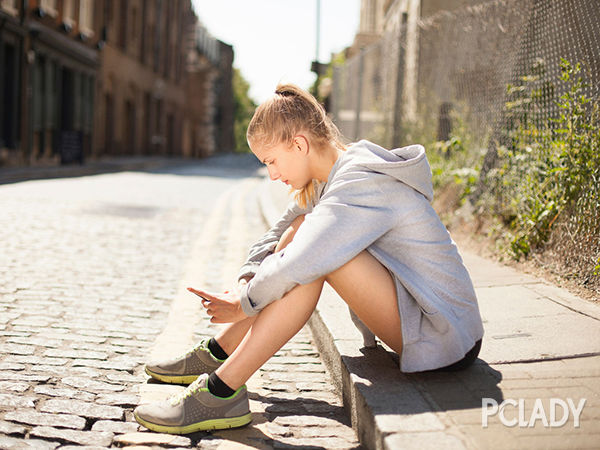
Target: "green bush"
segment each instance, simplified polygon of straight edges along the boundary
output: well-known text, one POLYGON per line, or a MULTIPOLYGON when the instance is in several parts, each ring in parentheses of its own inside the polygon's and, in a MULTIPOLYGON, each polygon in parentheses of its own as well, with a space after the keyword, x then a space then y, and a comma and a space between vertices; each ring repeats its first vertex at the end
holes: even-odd
MULTIPOLYGON (((512 236, 510 246, 514 257, 518 259, 547 242, 553 230, 553 226, 564 212, 579 209, 578 201, 587 190, 597 191, 597 186, 600 181, 600 134, 598 101, 594 105, 582 92, 586 86, 581 76, 581 65, 562 60, 560 81, 565 91, 556 102, 559 112, 555 118, 541 117, 536 106, 554 91, 552 84, 544 83, 540 89, 529 86, 540 79, 536 76, 523 77, 523 86, 516 88, 509 85, 509 94, 519 92, 519 97, 506 103, 507 116, 513 128, 510 132, 510 145, 499 148, 498 154, 502 164, 487 176, 504 199, 501 213, 509 219, 512 236)), ((591 200, 599 203, 596 193, 591 200)))
POLYGON ((250 152, 247 142, 246 135, 247 128, 257 105, 249 96, 248 92, 250 87, 248 83, 243 77, 239 69, 234 68, 232 84, 234 101, 234 126, 235 148, 235 152, 250 152))

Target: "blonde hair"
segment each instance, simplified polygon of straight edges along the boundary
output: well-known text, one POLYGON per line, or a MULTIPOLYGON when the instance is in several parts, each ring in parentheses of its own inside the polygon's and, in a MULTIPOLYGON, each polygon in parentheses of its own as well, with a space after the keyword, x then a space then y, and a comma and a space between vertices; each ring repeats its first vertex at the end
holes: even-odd
MULTIPOLYGON (((345 150, 339 131, 314 96, 292 84, 277 85, 274 96, 262 103, 256 110, 249 124, 247 131, 247 140, 267 148, 282 143, 292 143, 294 137, 301 132, 307 134, 307 139, 318 148, 327 144, 331 144, 340 149, 345 150)), ((305 207, 314 201, 316 196, 315 180, 295 192, 295 200, 301 207, 305 207)))

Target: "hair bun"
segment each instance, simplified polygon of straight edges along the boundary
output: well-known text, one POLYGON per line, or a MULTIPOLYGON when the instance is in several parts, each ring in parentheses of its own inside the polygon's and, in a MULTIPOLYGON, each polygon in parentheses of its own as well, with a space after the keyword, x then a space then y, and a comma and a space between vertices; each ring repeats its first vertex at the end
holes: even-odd
POLYGON ((283 97, 289 97, 298 95, 298 93, 296 89, 295 90, 293 86, 287 85, 281 85, 283 86, 278 86, 275 91, 275 94, 279 95, 283 97))

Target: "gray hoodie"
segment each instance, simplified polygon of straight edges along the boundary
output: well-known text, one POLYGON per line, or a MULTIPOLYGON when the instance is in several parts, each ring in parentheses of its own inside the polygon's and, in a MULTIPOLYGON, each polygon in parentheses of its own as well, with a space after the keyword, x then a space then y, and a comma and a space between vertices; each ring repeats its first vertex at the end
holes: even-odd
POLYGON ((254 276, 241 293, 241 306, 246 314, 255 315, 268 304, 280 298, 297 284, 307 284, 337 269, 366 249, 395 276, 403 339, 403 346, 400 362, 403 372, 423 371, 445 366, 460 360, 483 335, 483 327, 472 282, 455 245, 430 203, 433 197, 430 169, 423 146, 414 145, 389 151, 365 140, 351 146, 335 163, 325 184, 320 187, 319 197, 314 204, 304 209, 293 203, 273 228, 251 248, 248 259, 241 269, 239 276, 254 276), (280 236, 299 214, 306 214, 305 220, 292 241, 283 251, 273 253, 280 236))

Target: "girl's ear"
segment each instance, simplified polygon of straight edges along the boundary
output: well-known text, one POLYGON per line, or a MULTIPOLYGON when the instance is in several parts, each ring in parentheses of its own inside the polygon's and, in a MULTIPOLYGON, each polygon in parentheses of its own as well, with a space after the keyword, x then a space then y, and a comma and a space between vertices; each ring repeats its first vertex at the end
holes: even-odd
POLYGON ((299 151, 304 154, 308 154, 310 147, 309 143, 307 139, 304 135, 296 135, 293 140, 293 149, 299 151))

